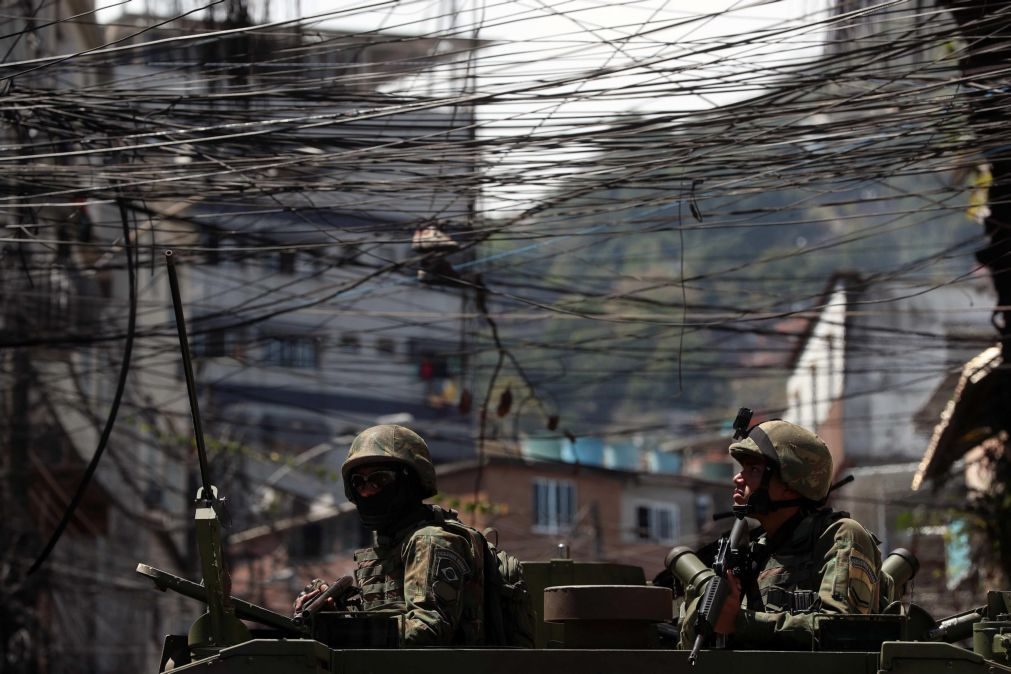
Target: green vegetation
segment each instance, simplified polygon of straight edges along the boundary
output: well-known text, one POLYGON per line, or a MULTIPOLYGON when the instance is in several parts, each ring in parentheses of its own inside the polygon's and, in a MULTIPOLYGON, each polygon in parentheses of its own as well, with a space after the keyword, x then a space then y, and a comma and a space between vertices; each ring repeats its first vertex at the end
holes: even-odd
MULTIPOLYGON (((971 268, 971 252, 983 231, 965 215, 966 197, 943 175, 904 175, 886 180, 856 180, 726 195, 714 190, 689 199, 672 189, 614 190, 565 202, 539 215, 532 231, 548 229, 569 237, 540 247, 523 240, 496 244, 496 251, 524 248, 506 271, 488 274, 485 280, 508 310, 531 318, 517 318, 500 326, 506 346, 517 356, 542 401, 567 400, 568 408, 559 410, 564 426, 577 433, 662 424, 672 410, 690 410, 704 417, 721 417, 728 409, 749 401, 768 410, 781 405, 791 352, 804 323, 786 318, 816 306, 833 273, 854 271, 871 282, 888 280, 920 285, 948 281, 971 268)), ((544 428, 541 415, 533 415, 518 427, 536 432, 544 428)), ((500 390, 517 384, 505 373, 499 378, 500 390)), ((491 369, 483 360, 478 371, 486 375, 491 369)))

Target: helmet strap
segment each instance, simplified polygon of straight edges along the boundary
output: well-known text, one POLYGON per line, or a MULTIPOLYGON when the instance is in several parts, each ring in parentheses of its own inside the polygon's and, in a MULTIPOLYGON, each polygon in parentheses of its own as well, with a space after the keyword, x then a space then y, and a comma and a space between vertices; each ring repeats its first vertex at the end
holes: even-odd
POLYGON ((733 506, 734 515, 739 518, 755 515, 764 515, 782 509, 794 506, 805 508, 817 507, 823 505, 826 499, 816 501, 803 497, 773 501, 769 493, 769 486, 772 477, 776 470, 774 464, 767 460, 760 485, 751 495, 745 505, 733 506))
POLYGON ((846 477, 831 486, 825 496, 818 500, 802 497, 777 501, 772 501, 768 494, 769 475, 766 473, 759 489, 749 498, 749 502, 743 506, 734 506, 735 516, 739 508, 748 510, 742 515, 736 515, 742 517, 752 514, 766 514, 773 511, 797 505, 806 510, 814 510, 823 506, 827 503, 829 495, 836 490, 854 480, 852 475, 846 477), (754 500, 756 504, 752 506, 754 500))

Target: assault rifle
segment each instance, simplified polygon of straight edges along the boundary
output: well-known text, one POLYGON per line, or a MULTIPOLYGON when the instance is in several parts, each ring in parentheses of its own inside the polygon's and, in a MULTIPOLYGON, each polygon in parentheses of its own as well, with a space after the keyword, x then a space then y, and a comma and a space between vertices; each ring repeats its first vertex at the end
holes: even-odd
MULTIPOLYGON (((688 660, 691 665, 695 664, 702 646, 712 635, 731 590, 731 582, 727 577, 728 572, 738 579, 743 579, 751 573, 750 546, 750 531, 743 511, 735 511, 736 521, 728 536, 721 537, 717 545, 717 552, 712 568, 715 575, 710 580, 697 606, 695 629, 696 638, 688 660)), ((733 425, 735 440, 746 437, 753 412, 747 408, 740 408, 733 425)))
POLYGON ((333 600, 333 606, 339 606, 341 611, 346 608, 347 600, 359 590, 353 586, 353 577, 345 575, 328 584, 327 589, 305 601, 295 612, 293 618, 298 622, 303 622, 316 613, 327 607, 328 600, 333 600))
POLYGON ((694 666, 702 646, 712 635, 731 590, 730 581, 726 576, 728 571, 738 579, 742 579, 751 572, 750 547, 750 534, 747 521, 742 517, 736 520, 730 534, 720 539, 712 569, 715 575, 711 578, 697 606, 695 627, 696 637, 688 662, 694 666))

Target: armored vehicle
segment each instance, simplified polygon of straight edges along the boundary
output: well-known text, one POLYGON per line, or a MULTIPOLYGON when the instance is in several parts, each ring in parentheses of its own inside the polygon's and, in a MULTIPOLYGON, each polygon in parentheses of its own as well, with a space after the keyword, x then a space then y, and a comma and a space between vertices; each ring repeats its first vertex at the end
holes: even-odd
MULTIPOLYGON (((167 636, 160 671, 181 672, 309 674, 320 673, 368 674, 409 670, 420 674, 471 671, 495 673, 574 671, 590 672, 693 671, 704 674, 739 670, 860 674, 915 672, 919 674, 1011 674, 1011 591, 991 591, 978 608, 937 622, 916 605, 896 602, 880 615, 823 616, 808 651, 746 651, 707 647, 691 665, 688 650, 678 650, 669 636, 676 629, 671 589, 647 584, 642 569, 635 566, 556 559, 522 565, 535 600, 538 622, 535 649, 397 649, 392 619, 383 613, 315 612, 296 620, 229 596, 210 597, 211 584, 199 585, 141 564, 137 570, 152 579, 159 589, 175 591, 208 604, 208 612, 196 620, 188 635, 167 636), (258 626, 249 629, 239 619, 258 626), (954 641, 969 642, 969 646, 954 645, 954 641)), ((674 549, 668 559, 683 584, 706 584, 714 574, 685 549, 674 549)), ((890 555, 884 566, 901 582, 912 565, 902 553, 890 555)))
MULTIPOLYGON (((228 595, 217 512, 219 497, 209 479, 177 282, 169 256, 169 274, 193 414, 202 483, 197 498, 195 524, 204 582, 195 583, 140 563, 137 570, 162 590, 173 590, 206 604, 207 609, 193 624, 187 635, 166 636, 160 671, 217 674, 367 674, 471 672, 490 674, 545 674, 574 670, 584 674, 691 671, 703 674, 743 671, 763 673, 817 671, 821 674, 1011 674, 1011 591, 993 591, 973 610, 938 621, 921 608, 901 601, 903 590, 918 568, 914 557, 902 549, 888 556, 882 566, 888 603, 879 615, 818 615, 808 649, 788 651, 749 651, 724 649, 714 635, 703 635, 694 651, 678 650, 675 599, 671 588, 647 583, 641 567, 560 559, 522 564, 536 614, 534 648, 459 648, 399 649, 394 617, 381 612, 324 611, 322 597, 293 619, 228 595), (955 645, 971 639, 971 647, 955 645)), ((665 563, 678 585, 704 600, 721 578, 688 548, 673 548, 665 563)), ((745 517, 740 514, 727 541, 731 552, 745 530, 745 517)), ((735 428, 748 425, 739 413, 735 428)))

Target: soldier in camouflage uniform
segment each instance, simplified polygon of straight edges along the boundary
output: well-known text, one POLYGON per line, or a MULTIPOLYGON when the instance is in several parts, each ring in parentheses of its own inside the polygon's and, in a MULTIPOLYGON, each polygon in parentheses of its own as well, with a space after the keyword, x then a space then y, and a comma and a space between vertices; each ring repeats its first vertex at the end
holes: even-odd
MULTIPOLYGON (((421 502, 437 493, 435 473, 425 441, 413 431, 398 425, 381 425, 367 429, 355 438, 342 468, 345 494, 356 506, 362 522, 373 531, 373 546, 356 552, 355 580, 361 591, 362 608, 366 611, 388 611, 397 614, 402 647, 466 645, 481 645, 484 641, 483 607, 484 601, 483 547, 478 533, 458 521, 455 512, 421 502)), ((316 581, 296 602, 296 610, 327 586, 316 581)))
MULTIPOLYGON (((814 433, 785 421, 778 420, 761 423, 728 449, 742 469, 734 478, 734 506, 749 506, 749 516, 759 521, 761 528, 752 532, 752 557, 757 563, 757 578, 742 588, 740 580, 730 576, 732 590, 714 631, 730 636, 730 643, 737 648, 810 648, 814 627, 814 616, 819 613, 868 613, 878 611, 881 561, 876 538, 846 514, 824 507, 833 475, 833 460, 825 443, 814 433)), ((688 596, 682 618, 682 646, 689 649, 694 639, 694 611, 697 599, 688 596)))

